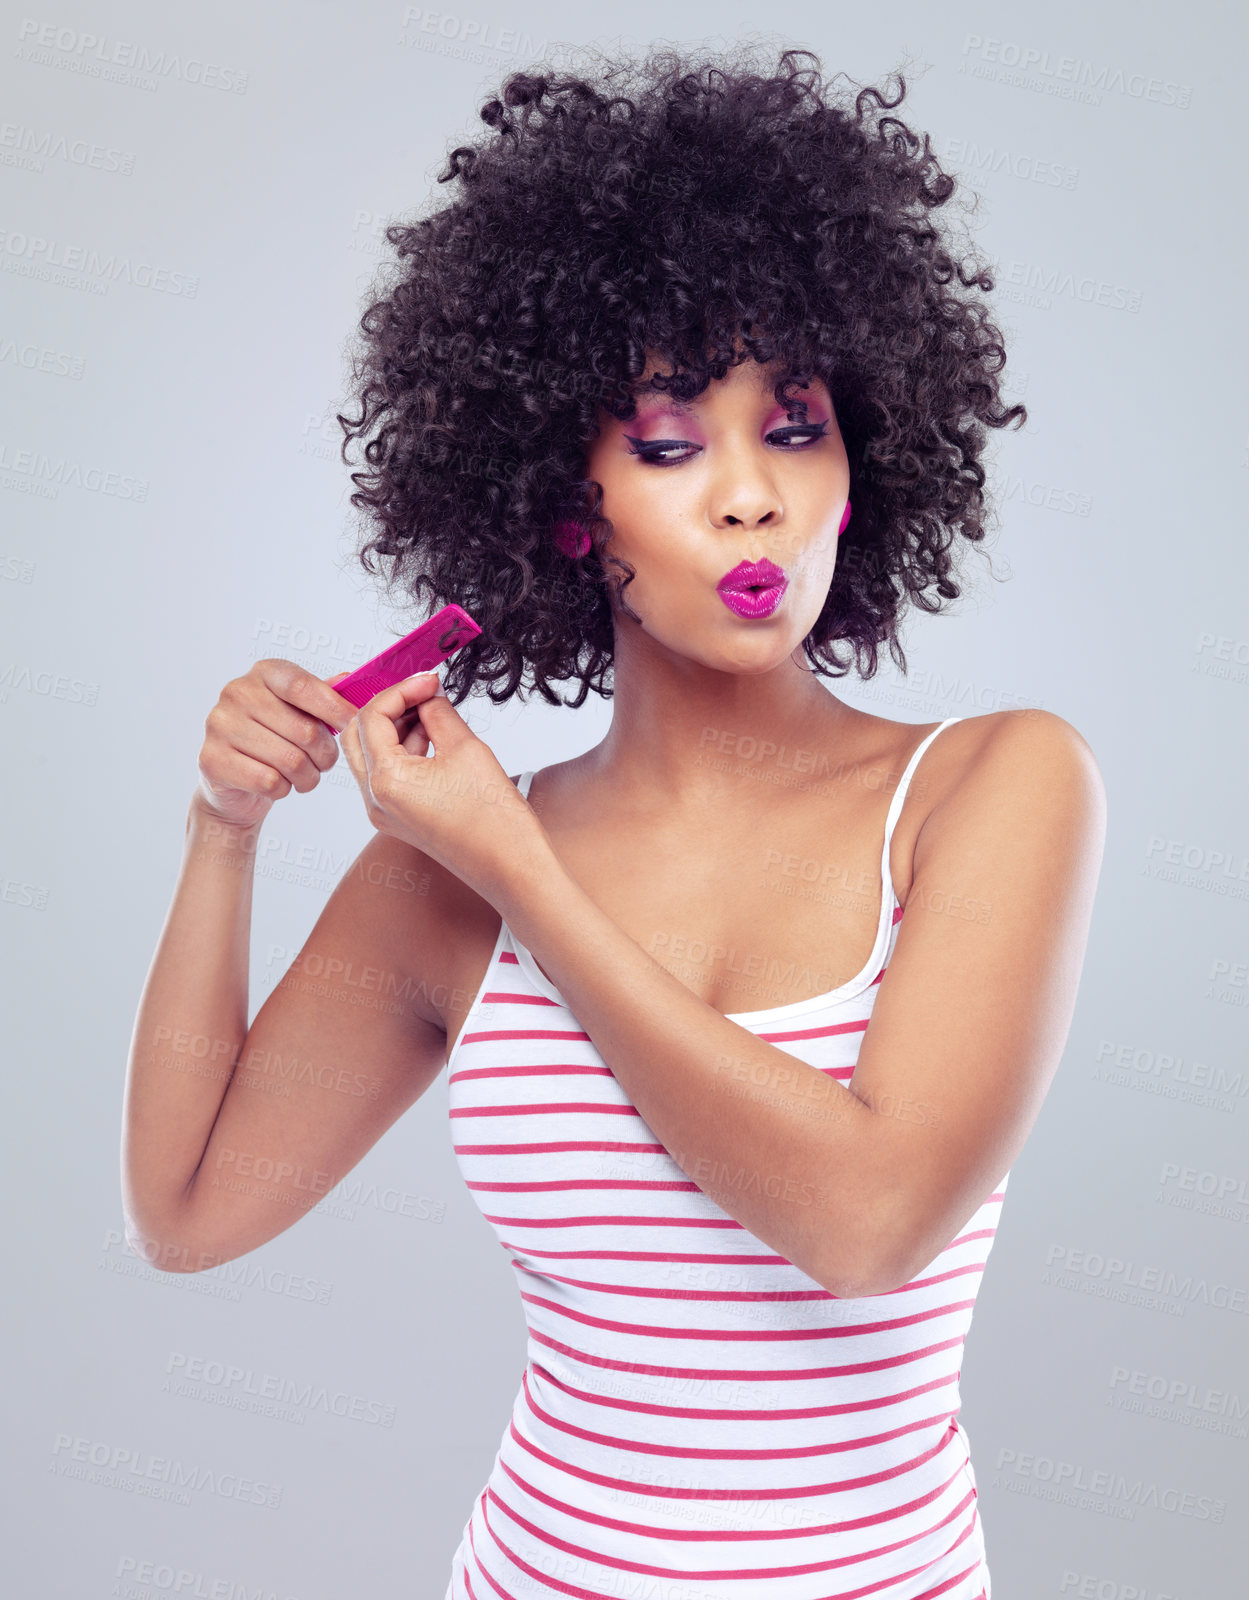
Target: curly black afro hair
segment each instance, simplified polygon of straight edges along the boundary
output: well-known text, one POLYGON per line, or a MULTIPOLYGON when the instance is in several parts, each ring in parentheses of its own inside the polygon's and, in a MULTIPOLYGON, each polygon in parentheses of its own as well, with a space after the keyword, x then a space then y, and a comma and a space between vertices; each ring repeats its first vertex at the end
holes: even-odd
POLYGON ((782 49, 775 73, 758 72, 738 49, 696 59, 667 46, 641 60, 599 58, 589 78, 547 69, 513 72, 479 114, 491 132, 451 151, 438 180, 460 186, 443 209, 385 231, 395 255, 371 290, 352 358, 353 417, 341 414, 343 460, 359 438, 367 468, 350 474, 369 535, 357 555, 370 574, 374 552, 423 613, 455 600, 484 630, 448 662, 446 688, 454 704, 482 683, 496 705, 531 686, 551 704, 582 705, 590 689, 610 699, 613 597, 631 613, 624 590, 633 571, 613 555, 599 487, 583 479, 585 449, 598 432, 599 409, 627 421, 651 350, 668 365, 647 386, 689 401, 741 359, 780 363, 777 402, 816 374, 828 384, 850 461, 852 514, 825 604, 802 649, 821 676, 874 675, 881 642, 906 673, 898 629, 907 600, 929 613, 962 593, 951 577, 954 536, 985 537, 985 428, 1025 421, 1025 407, 1001 403, 1004 342, 983 298, 995 280, 974 254, 957 255, 932 216, 956 191, 924 137, 890 114, 907 92, 900 72, 895 99, 870 86, 836 101, 811 50, 782 49), (565 517, 585 522, 595 542, 587 556, 570 559, 552 533, 565 517), (580 680, 575 700, 556 695, 551 682, 580 680))

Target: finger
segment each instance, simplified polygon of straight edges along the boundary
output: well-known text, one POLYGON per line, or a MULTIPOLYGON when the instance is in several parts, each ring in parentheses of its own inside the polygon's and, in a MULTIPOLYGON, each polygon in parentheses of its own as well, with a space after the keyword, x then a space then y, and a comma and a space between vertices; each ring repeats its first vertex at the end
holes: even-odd
POLYGON ((318 748, 308 749, 289 740, 256 719, 249 723, 228 742, 242 756, 274 768, 300 793, 308 792, 316 786, 320 773, 333 765, 333 750, 329 761, 318 748))
POLYGON ((430 739, 419 719, 419 711, 414 711, 409 718, 400 724, 401 732, 400 742, 403 750, 410 755, 420 757, 427 755, 430 748, 430 739))
POLYGON ((371 798, 371 792, 368 781, 367 767, 360 742, 358 716, 353 716, 341 732, 339 740, 340 746, 362 794, 371 798))
POLYGON ((408 713, 413 713, 420 704, 440 692, 441 685, 437 673, 431 671, 414 674, 378 692, 362 708, 389 718, 394 723, 399 721, 408 713))
POLYGON ((440 694, 423 702, 419 708, 421 722, 433 745, 436 752, 452 752, 463 743, 474 740, 476 736, 445 694, 440 694))
MULTIPOLYGON (((369 791, 375 795, 380 792, 377 786, 389 774, 394 772, 405 758, 395 720, 373 708, 375 702, 371 701, 362 707, 354 720, 357 742, 369 791)), ((387 695, 393 691, 382 691, 387 695)))
POLYGON ((328 771, 337 761, 337 748, 333 735, 318 725, 320 720, 311 713, 303 712, 271 692, 260 704, 249 707, 249 716, 255 727, 275 735, 284 744, 288 743, 315 765, 319 771, 328 771), (309 716, 313 716, 313 727, 309 729, 309 716))
POLYGON ((404 755, 424 757, 429 752, 429 734, 420 721, 420 707, 442 691, 437 672, 428 671, 415 674, 381 691, 361 708, 359 733, 363 757, 371 780, 389 768, 402 763, 404 755))
MULTIPOLYGON (((344 696, 336 694, 335 698, 338 702, 339 706, 347 708, 342 717, 337 719, 337 725, 341 726, 354 714, 358 708, 354 701, 349 700, 344 696)), ((352 675, 351 671, 345 670, 332 675, 324 681, 328 687, 332 688, 352 675)))
MULTIPOLYGON (((332 731, 339 729, 355 714, 355 706, 322 680, 293 662, 280 658, 266 658, 257 663, 252 670, 263 686, 275 699, 308 717, 312 717, 332 731)), ((338 680, 349 674, 335 674, 338 680)))
POLYGON ((417 708, 411 708, 395 721, 396 736, 400 746, 406 753, 413 755, 424 755, 428 749, 428 738, 419 719, 419 712, 417 708))
POLYGON ((356 716, 360 708, 353 702, 339 695, 337 709, 332 715, 328 714, 322 715, 321 719, 329 730, 332 737, 337 737, 345 726, 356 716))

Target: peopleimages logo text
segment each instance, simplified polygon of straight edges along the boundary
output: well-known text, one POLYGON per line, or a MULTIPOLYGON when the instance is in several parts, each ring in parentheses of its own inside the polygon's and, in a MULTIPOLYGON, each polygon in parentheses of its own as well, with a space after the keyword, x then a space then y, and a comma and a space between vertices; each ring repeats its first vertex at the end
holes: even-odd
POLYGON ((1116 92, 1131 98, 1187 109, 1191 103, 1192 85, 1137 72, 1131 73, 1068 55, 1054 55, 1048 50, 1003 39, 966 34, 962 54, 977 61, 1023 75, 1034 73, 1059 85, 1068 85, 1072 89, 1095 93, 1116 92))
POLYGON ((25 18, 19 25, 18 57, 43 63, 46 57, 56 64, 82 63, 78 70, 86 71, 92 66, 116 67, 157 80, 172 78, 200 87, 238 94, 246 93, 249 74, 228 67, 162 50, 154 51, 137 42, 112 39, 66 26, 25 18))
POLYGON ((197 298, 200 278, 162 266, 80 244, 67 245, 40 235, 14 230, 0 230, 0 263, 5 271, 20 271, 25 275, 39 278, 57 273, 81 275, 103 286, 99 292, 106 293, 108 284, 118 281, 184 298, 197 298))

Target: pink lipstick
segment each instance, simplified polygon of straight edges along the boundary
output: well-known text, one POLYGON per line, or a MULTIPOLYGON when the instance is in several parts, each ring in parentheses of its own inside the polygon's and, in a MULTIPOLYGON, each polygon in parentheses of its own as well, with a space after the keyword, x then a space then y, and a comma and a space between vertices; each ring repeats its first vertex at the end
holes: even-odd
POLYGON ((719 581, 717 590, 723 602, 737 615, 746 618, 759 618, 772 615, 787 588, 787 580, 783 570, 765 558, 759 562, 741 562, 719 581))

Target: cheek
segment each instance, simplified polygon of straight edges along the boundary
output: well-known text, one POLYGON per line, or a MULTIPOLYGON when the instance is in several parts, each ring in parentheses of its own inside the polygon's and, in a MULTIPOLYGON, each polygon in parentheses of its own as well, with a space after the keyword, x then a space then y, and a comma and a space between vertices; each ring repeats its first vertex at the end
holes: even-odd
POLYGON ((824 515, 825 507, 822 503, 818 508, 813 508, 811 520, 803 525, 808 528, 814 524, 818 530, 814 533, 806 533, 797 528, 788 538, 782 538, 777 547, 781 553, 777 556, 795 581, 828 581, 838 557, 839 539, 836 520, 819 523, 819 517, 824 515))
POLYGON ((670 583, 683 568, 697 569, 698 562, 693 540, 682 536, 695 512, 685 505, 676 485, 661 481, 666 476, 661 468, 636 472, 616 473, 600 479, 604 491, 603 512, 614 525, 613 551, 637 565, 638 574, 633 586, 635 593, 649 574, 663 574, 670 583))
POLYGON ((653 513, 652 496, 648 496, 645 484, 638 481, 638 474, 631 472, 615 453, 605 451, 597 467, 592 462, 590 474, 602 488, 602 512, 615 526, 617 543, 634 542, 638 535, 643 534, 653 513))

